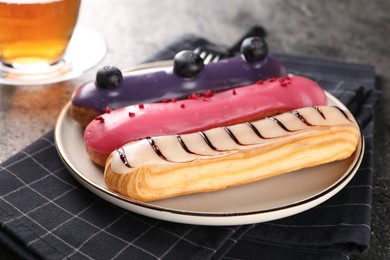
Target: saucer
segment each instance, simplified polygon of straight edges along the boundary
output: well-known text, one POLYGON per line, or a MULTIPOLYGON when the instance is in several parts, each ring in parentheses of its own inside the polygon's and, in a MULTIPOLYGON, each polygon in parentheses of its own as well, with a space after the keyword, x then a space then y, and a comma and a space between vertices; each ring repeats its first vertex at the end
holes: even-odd
POLYGON ((105 41, 101 35, 92 29, 78 26, 75 30, 63 59, 52 68, 49 68, 49 73, 32 73, 24 74, 17 71, 17 69, 12 69, 0 64, 0 84, 9 85, 36 85, 49 84, 68 80, 76 78, 99 63, 105 55, 107 50, 107 46, 105 41))

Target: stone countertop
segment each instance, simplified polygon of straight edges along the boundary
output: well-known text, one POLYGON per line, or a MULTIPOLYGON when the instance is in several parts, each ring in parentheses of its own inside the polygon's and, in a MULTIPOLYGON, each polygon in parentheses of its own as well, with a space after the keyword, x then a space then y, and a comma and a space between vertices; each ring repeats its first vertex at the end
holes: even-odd
MULTIPOLYGON (((69 99, 72 92, 77 85, 94 77, 97 68, 104 65, 113 64, 118 67, 125 68, 137 64, 184 33, 191 33, 202 36, 212 41, 227 44, 232 44, 253 25, 263 25, 268 32, 267 40, 272 51, 297 55, 323 58, 347 62, 369 64, 375 66, 378 77, 378 88, 383 92, 382 101, 376 111, 374 169, 373 206, 371 246, 368 254, 360 257, 352 257, 352 259, 390 259, 390 148, 390 78, 387 72, 390 67, 390 14, 390 2, 386 0, 371 1, 367 0, 344 1, 332 0, 325 1, 299 0, 284 1, 280 0, 233 0, 229 1, 217 0, 212 1, 204 0, 171 1, 167 0, 154 1, 150 0, 112 0, 83 0, 78 25, 94 29, 102 34, 108 44, 108 53, 100 64, 79 78, 65 82, 41 86, 12 86, 0 85, 0 162, 17 152, 54 127, 57 115, 69 99)), ((0 246, 0 258, 10 258, 12 254, 0 246)))

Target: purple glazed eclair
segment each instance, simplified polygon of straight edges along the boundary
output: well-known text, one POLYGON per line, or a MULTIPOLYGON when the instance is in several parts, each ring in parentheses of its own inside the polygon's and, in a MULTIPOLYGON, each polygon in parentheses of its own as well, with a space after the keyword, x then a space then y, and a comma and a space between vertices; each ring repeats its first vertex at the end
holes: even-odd
POLYGON ((120 70, 114 67, 105 67, 97 72, 96 81, 90 81, 78 87, 72 95, 72 102, 70 111, 72 118, 84 127, 95 118, 103 113, 130 105, 159 102, 166 100, 184 99, 193 94, 209 91, 215 92, 247 85, 269 78, 287 76, 287 71, 280 61, 268 53, 268 46, 262 38, 254 37, 245 39, 241 47, 241 55, 221 60, 215 63, 204 64, 199 55, 191 51, 182 51, 175 55, 173 66, 133 71, 122 74, 120 70))

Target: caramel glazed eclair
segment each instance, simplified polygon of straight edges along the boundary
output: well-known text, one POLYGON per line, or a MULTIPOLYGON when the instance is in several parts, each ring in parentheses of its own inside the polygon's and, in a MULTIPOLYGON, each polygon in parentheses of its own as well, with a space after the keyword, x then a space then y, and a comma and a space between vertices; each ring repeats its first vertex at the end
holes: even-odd
POLYGON ((304 168, 344 159, 350 157, 356 149, 360 133, 358 127, 351 114, 337 107, 327 106, 303 108, 253 122, 243 123, 190 134, 150 137, 128 143, 111 154, 107 161, 104 174, 105 183, 109 189, 136 200, 143 201, 159 200, 186 194, 215 191, 249 183, 304 168))

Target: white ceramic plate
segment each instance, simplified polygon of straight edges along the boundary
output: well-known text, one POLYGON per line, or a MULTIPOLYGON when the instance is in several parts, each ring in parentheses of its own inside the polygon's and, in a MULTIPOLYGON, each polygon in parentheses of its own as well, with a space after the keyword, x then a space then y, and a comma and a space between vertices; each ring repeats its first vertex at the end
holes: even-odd
MULTIPOLYGON (((103 177, 103 169, 92 163, 84 149, 83 134, 82 128, 70 117, 69 112, 70 104, 67 104, 59 115, 55 131, 55 140, 57 149, 62 159, 72 175, 87 188, 101 198, 127 210, 158 219, 189 224, 212 225, 233 225, 263 222, 282 218, 305 211, 325 201, 333 196, 349 182, 356 172, 362 160, 364 148, 364 140, 361 136, 356 152, 349 159, 297 171, 254 183, 216 192, 189 195, 153 202, 146 203, 133 200, 111 191, 106 187, 103 177)), ((344 105, 333 96, 327 93, 329 105, 335 105, 346 110, 344 105)))

